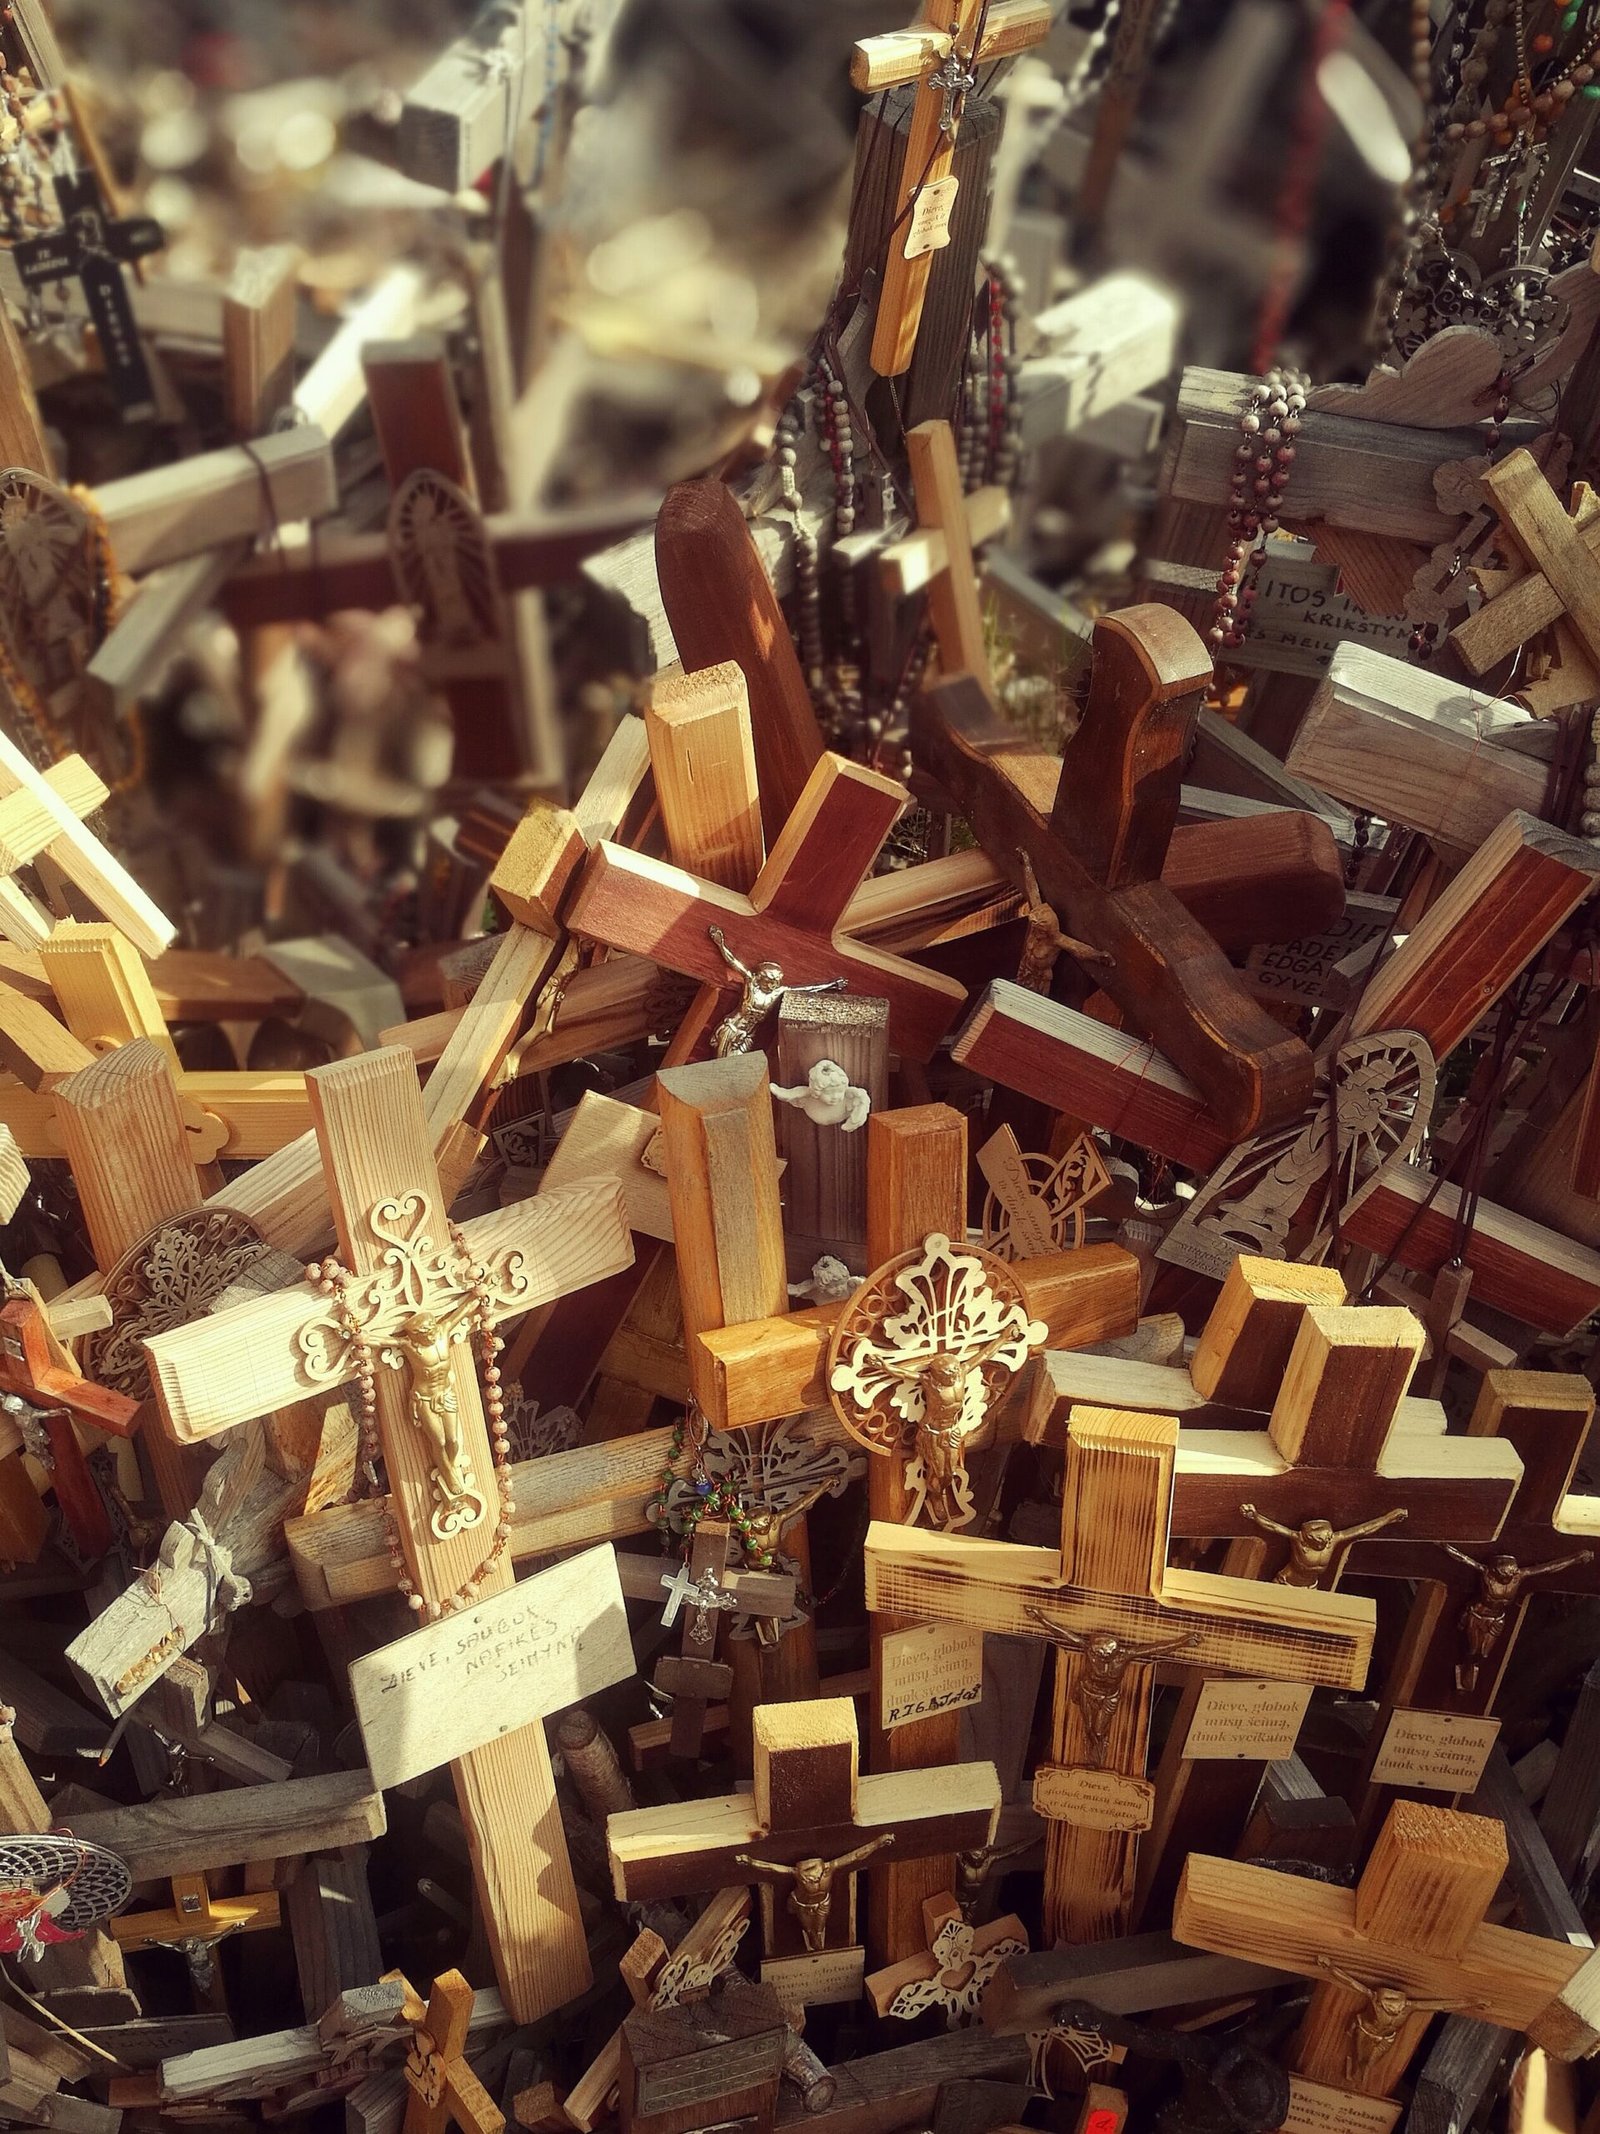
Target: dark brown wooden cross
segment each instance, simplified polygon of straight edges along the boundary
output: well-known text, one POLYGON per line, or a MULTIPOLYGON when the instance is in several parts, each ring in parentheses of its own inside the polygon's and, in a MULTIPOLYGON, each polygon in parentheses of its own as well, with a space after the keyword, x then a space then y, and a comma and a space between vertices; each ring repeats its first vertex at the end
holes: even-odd
POLYGON ((1291 1117, 1312 1095, 1311 1053, 1248 995, 1217 944, 1160 878, 1180 799, 1182 767, 1211 663, 1197 634, 1177 612, 1149 604, 1102 617, 1096 622, 1094 675, 1087 709, 1058 769, 998 723, 974 677, 958 674, 924 697, 912 711, 912 740, 917 759, 965 813, 981 843, 1022 887, 1025 855, 1064 931, 1113 961, 1095 965, 1096 980, 1202 1091, 1224 1132, 1239 1138, 1291 1117))
POLYGON ((888 999, 890 1043, 917 1060, 929 1057, 966 997, 960 983, 863 944, 842 932, 843 916, 909 797, 903 786, 835 754, 821 756, 747 896, 700 879, 677 867, 607 841, 591 854, 569 915, 570 930, 716 987, 730 987, 730 963, 710 931, 719 927, 729 951, 751 970, 772 963, 790 988, 842 979, 856 993, 888 999))

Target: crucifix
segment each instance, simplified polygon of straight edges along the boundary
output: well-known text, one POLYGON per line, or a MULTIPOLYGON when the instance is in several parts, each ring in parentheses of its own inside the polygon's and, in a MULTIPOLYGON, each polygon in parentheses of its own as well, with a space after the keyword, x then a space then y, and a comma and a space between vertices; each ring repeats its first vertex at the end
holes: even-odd
MULTIPOLYGON (((400 1555, 416 1612, 448 1613, 469 1590, 492 1597, 510 1586, 501 1448, 492 1453, 483 1404, 500 1420, 499 1372, 485 1334, 496 1321, 627 1266, 634 1250, 616 1185, 548 1194, 449 1230, 411 1054, 392 1046, 312 1071, 307 1078, 343 1265, 320 1263, 316 1278, 153 1338, 147 1345, 159 1401, 180 1438, 203 1437, 355 1376, 369 1414, 368 1458, 381 1455, 388 1478, 392 1550, 400 1555), (472 1319, 485 1352, 483 1399, 465 1350, 472 1319)), ((451 1767, 472 1851, 481 1909, 507 2003, 529 2020, 580 1992, 590 1976, 542 1726, 535 1722, 458 1757, 451 1767)))
POLYGON ((970 1849, 989 1842, 999 1809, 998 1777, 991 1763, 966 1763, 925 1771, 858 1776, 858 1730, 851 1700, 840 1697, 758 1707, 754 1717, 754 1791, 720 1799, 626 1811, 607 1818, 615 1895, 622 1902, 712 1892, 734 1885, 759 1885, 762 1893, 764 1979, 804 2001, 810 1979, 830 1998, 839 1967, 815 1961, 837 1951, 854 1952, 856 1992, 859 1986, 854 1870, 887 1849, 903 1860, 970 1849))
POLYGON ((1182 1665, 1358 1689, 1365 1678, 1375 1619, 1370 1602, 1166 1568, 1178 1427, 1173 1418, 1076 1407, 1068 1423, 1060 1550, 963 1539, 873 1522, 866 1541, 866 1604, 914 1620, 971 1621, 986 1630, 1046 1638, 1058 1651, 1051 1762, 1035 1776, 1034 1804, 1048 1820, 1045 1929, 1053 1938, 1104 1939, 1124 1928, 1132 1897, 1137 1833, 1150 1825, 1152 1790, 1145 1777, 1151 1695, 1150 1664, 1168 1656, 1182 1665))
POLYGON ((127 422, 149 420, 157 413, 154 395, 122 269, 162 250, 166 240, 160 224, 148 216, 118 218, 105 212, 95 171, 78 163, 69 130, 64 130, 55 153, 53 183, 62 219, 60 228, 16 243, 11 249, 20 277, 29 290, 75 279, 81 286, 114 393, 127 422))
POLYGON ((205 1872, 198 1871, 170 1876, 171 1904, 122 1913, 110 1922, 110 1933, 124 1953, 156 1947, 175 1949, 183 1956, 197 1990, 209 1995, 216 1985, 215 1950, 218 1944, 238 1933, 269 1930, 280 1925, 280 1900, 276 1889, 246 1890, 236 1897, 220 1897, 210 1890, 205 1872))
POLYGON ((1526 1610, 1535 1593, 1592 1594, 1600 1590, 1600 1498, 1573 1493, 1572 1484, 1594 1414, 1594 1391, 1578 1374, 1492 1370, 1485 1374, 1463 1443, 1500 1441, 1514 1450, 1524 1469, 1523 1480, 1496 1535, 1470 1545, 1413 1539, 1357 1544, 1348 1559, 1351 1573, 1415 1579, 1419 1588, 1379 1701, 1366 1768, 1372 1769, 1397 1706, 1476 1716, 1491 1712, 1512 1659, 1526 1610))
POLYGON ((1600 2042, 1593 2014, 1594 1950, 1482 1923, 1508 1868, 1505 1833, 1498 1821, 1408 1801, 1394 1803, 1354 1891, 1204 1854, 1190 1855, 1179 1887, 1172 1926, 1176 1939, 1227 1956, 1239 1955, 1315 1981, 1315 1991, 1291 2051, 1294 2070, 1312 2081, 1361 2096, 1385 2097, 1400 2081, 1434 2012, 1447 2009, 1524 2032, 1559 2058, 1581 2058, 1600 2042))
POLYGON ((1030 0, 928 0, 918 21, 907 30, 859 40, 852 55, 851 78, 857 89, 875 92, 913 82, 917 83, 894 207, 872 344, 872 367, 882 377, 900 376, 912 362, 933 253, 947 242, 956 186, 951 169, 963 107, 977 84, 977 68, 1038 43, 1050 30, 1049 10, 1030 0))
POLYGON ((920 763, 951 795, 989 852, 1016 882, 1025 855, 1059 921, 1087 946, 1115 960, 1095 970, 1108 993, 1201 1088, 1225 1133, 1240 1138, 1295 1114, 1311 1095, 1311 1054, 1248 995, 1218 946, 1160 878, 1179 801, 1182 762, 1210 664, 1196 633, 1173 612, 1148 605, 1099 618, 1090 702, 1060 764, 1015 747, 1014 737, 999 732, 980 689, 969 676, 949 679, 912 709, 912 742, 920 763))
POLYGON ((928 1058, 966 997, 960 984, 844 934, 843 916, 909 797, 902 786, 842 757, 825 753, 820 759, 746 896, 619 845, 604 843, 590 856, 568 917, 573 931, 616 948, 647 956, 665 968, 727 991, 732 972, 744 971, 744 1008, 754 1010, 758 996, 774 1007, 786 987, 823 987, 840 981, 855 991, 888 999, 890 1045, 913 1058, 928 1058))

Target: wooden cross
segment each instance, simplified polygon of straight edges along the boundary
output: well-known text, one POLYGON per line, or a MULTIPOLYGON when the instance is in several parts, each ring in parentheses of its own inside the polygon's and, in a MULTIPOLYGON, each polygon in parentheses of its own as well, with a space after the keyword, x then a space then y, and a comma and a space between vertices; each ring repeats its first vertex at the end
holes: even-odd
POLYGON ((1035 1777, 1035 1805, 1049 1820, 1045 1929, 1054 1938, 1103 1938, 1123 1928, 1132 1895, 1136 1832, 1148 1826, 1152 1792, 1144 1777, 1150 1706, 1150 1662, 1169 1654, 1178 1664, 1356 1688, 1364 1681, 1375 1620, 1370 1602, 1165 1568, 1178 1425, 1174 1419, 1078 1407, 1069 1419, 1060 1551, 945 1536, 873 1522, 866 1541, 866 1605, 915 1619, 966 1621, 990 1631, 1045 1637, 1059 1647, 1051 1765, 1035 1777))
POLYGON ((892 201, 896 219, 890 233, 872 345, 872 367, 882 377, 900 376, 912 361, 934 251, 947 241, 954 152, 962 107, 977 82, 976 68, 1038 43, 1050 30, 1049 8, 1031 0, 929 0, 917 22, 907 30, 859 40, 852 55, 851 80, 858 90, 874 92, 915 81, 917 86, 899 181, 892 201))
POLYGON ((1311 1096, 1312 1057, 1247 994, 1218 946, 1159 879, 1179 801, 1181 765, 1210 663, 1190 626, 1168 610, 1144 606, 1099 618, 1091 699, 1058 771, 1028 775, 1046 760, 1008 748, 974 682, 960 678, 944 683, 912 709, 912 740, 920 763, 948 790, 988 850, 1020 885, 1024 853, 1061 924, 1075 937, 1114 960, 1096 972, 1108 992, 1202 1090, 1225 1133, 1242 1137, 1293 1115, 1311 1096))
POLYGON ((122 269, 164 248, 165 236, 160 224, 148 216, 119 218, 106 212, 94 170, 76 164, 68 136, 56 153, 69 159, 54 170, 53 183, 62 219, 60 228, 17 243, 10 249, 22 282, 30 290, 72 279, 80 284, 97 334, 104 364, 125 421, 153 419, 156 403, 122 269))
POLYGON ((171 1902, 170 1906, 121 1913, 109 1922, 109 1932, 125 1952, 158 1946, 178 1948, 199 1983, 212 1976, 215 1945, 236 1933, 266 1930, 280 1925, 280 1902, 277 1890, 246 1891, 235 1897, 216 1897, 209 1889, 205 1873, 199 1871, 170 1877, 171 1902))
POLYGON ((440 2134, 452 2123, 468 2134, 501 2134, 505 2120, 465 2057, 474 1999, 473 1988, 459 1970, 449 1970, 434 1980, 425 2011, 418 2001, 406 2011, 415 2028, 414 2040, 405 2062, 407 2093, 402 2134, 440 2134))
MULTIPOLYGON (((928 1771, 860 1777, 856 1711, 848 1698, 759 1706, 754 1717, 754 1792, 715 1800, 625 1811, 606 1820, 615 1896, 624 1901, 709 1893, 732 1885, 761 1885, 764 1947, 767 1960, 853 1948, 856 1939, 854 1869, 887 1848, 905 1860, 975 1848, 990 1840, 999 1806, 998 1780, 992 1763, 969 1763, 928 1771)), ((797 1998, 804 1998, 805 1973, 816 1965, 796 1966, 797 1998)))
MULTIPOLYGON (((69 758, 49 775, 37 771, 6 733, 0 730, 0 875, 8 876, 42 854, 146 955, 155 956, 172 943, 177 929, 79 818, 99 804, 106 790, 79 759, 69 758)), ((37 947, 51 926, 9 881, 0 905, 0 928, 22 946, 37 947)))
POLYGON ((1581 2058, 1600 2042, 1592 2011, 1597 1959, 1594 1950, 1482 1923, 1507 1869, 1504 1829, 1489 1819, 1406 1801, 1394 1804, 1355 1890, 1349 1890, 1203 1854, 1190 1855, 1178 1892, 1172 1929, 1177 1940, 1226 1955, 1242 1955, 1318 1982, 1292 2050, 1294 2069, 1314 2081, 1363 2096, 1386 2096, 1402 2076, 1434 2012, 1445 2008, 1520 2031, 1561 2058, 1581 2058))
POLYGON ((0 1311, 0 1394, 14 1396, 38 1413, 47 1437, 52 1486, 63 1516, 84 1556, 95 1561, 111 1547, 113 1535, 105 1504, 90 1472, 73 1424, 75 1419, 122 1437, 133 1432, 139 1404, 82 1376, 69 1353, 52 1334, 46 1312, 34 1293, 12 1293, 0 1311))
POLYGON ((1478 1715, 1494 1708, 1530 1600, 1536 1592, 1591 1595, 1600 1592, 1600 1498, 1572 1493, 1573 1479, 1594 1415, 1594 1392, 1587 1379, 1576 1374, 1524 1371, 1486 1372, 1463 1442, 1503 1443, 1515 1450, 1525 1473, 1503 1523, 1492 1538, 1459 1550, 1456 1536, 1429 1544, 1408 1535, 1387 1545, 1358 1544, 1350 1555, 1351 1574, 1396 1576, 1417 1580, 1420 1589, 1382 1696, 1371 1744, 1376 1756, 1396 1704, 1478 1715))
MULTIPOLYGON (((615 1185, 541 1197, 464 1226, 465 1260, 452 1254, 412 1055, 392 1047, 315 1070, 307 1076, 343 1263, 355 1275, 350 1294, 365 1340, 393 1342, 423 1301, 440 1314, 460 1315, 465 1266, 482 1264, 489 1314, 500 1319, 627 1266, 634 1250, 615 1185)), ((542 1726, 532 1724, 473 1751, 452 1766, 469 1831, 483 1917, 507 2003, 528 2020, 581 1992, 589 1971, 542 1726)), ((180 1437, 205 1436, 351 1377, 361 1359, 324 1294, 308 1282, 155 1338, 146 1345, 162 1406, 180 1437)), ((377 1419, 406 1569, 424 1603, 440 1604, 480 1568, 494 1530, 493 1469, 475 1369, 459 1345, 449 1365, 462 1448, 453 1475, 437 1467, 399 1372, 377 1369, 377 1419), (443 1499, 467 1472, 483 1508, 478 1517, 441 1536, 443 1499)), ((485 1598, 512 1583, 504 1559, 481 1580, 485 1598)))
POLYGON ((992 705, 995 700, 972 550, 971 516, 964 496, 952 430, 945 420, 929 420, 908 431, 906 438, 919 528, 937 533, 945 554, 928 579, 928 606, 944 675, 970 674, 992 705))
POLYGON ((721 928, 729 952, 751 971, 773 964, 790 987, 844 979, 854 991, 888 998, 890 1044, 912 1058, 927 1059, 965 998, 961 985, 843 934, 842 917, 909 796, 896 782, 830 753, 817 761, 798 803, 745 896, 613 843, 604 843, 590 856, 568 917, 571 930, 726 991, 730 964, 711 936, 712 926, 721 928))
MULTIPOLYGON (((977 1004, 953 1042, 952 1058, 975 1073, 1126 1137, 1158 1155, 1202 1172, 1219 1162, 1230 1144, 1198 1089, 1152 1046, 1006 981, 997 981, 977 1004)), ((1549 1228, 1480 1199, 1463 1255, 1474 1276, 1473 1296, 1543 1331, 1567 1335, 1600 1306, 1600 1254, 1549 1228)), ((1346 1240, 1431 1277, 1455 1254, 1462 1195, 1458 1186, 1434 1182, 1410 1166, 1388 1171, 1351 1210, 1342 1230, 1346 1240)), ((1395 990, 1413 1016, 1429 1012, 1428 989, 1447 1030, 1462 1015, 1472 1027, 1471 973, 1454 960, 1457 940, 1465 957, 1475 934, 1499 949, 1500 929, 1487 936, 1462 913, 1431 989, 1419 966, 1437 947, 1438 936, 1429 928, 1414 964, 1403 947, 1384 969, 1401 964, 1395 990)), ((1551 923, 1550 882, 1530 868, 1529 893, 1518 902, 1525 913, 1538 906, 1535 928, 1551 923)), ((1541 858, 1536 845, 1524 842, 1513 818, 1510 836, 1530 862, 1541 858)), ((1566 849, 1579 843, 1537 824, 1545 837, 1560 838, 1560 871, 1567 874, 1566 849)), ((1517 950, 1496 958, 1497 974, 1517 958, 1517 950)))

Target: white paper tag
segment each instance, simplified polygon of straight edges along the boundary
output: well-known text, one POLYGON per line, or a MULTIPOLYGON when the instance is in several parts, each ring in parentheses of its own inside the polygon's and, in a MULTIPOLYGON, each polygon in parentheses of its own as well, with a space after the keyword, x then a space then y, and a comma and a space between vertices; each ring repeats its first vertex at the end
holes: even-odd
POLYGON ((882 1642, 880 1722, 885 1729, 893 1729, 925 1717, 975 1704, 982 1697, 983 1633, 979 1629, 948 1623, 934 1623, 888 1634, 882 1642))
POLYGON ((634 1672, 634 1660, 614 1548, 606 1542, 359 1658, 349 1668, 352 1694, 369 1767, 379 1789, 398 1785, 591 1695, 634 1672))
POLYGON ((908 260, 942 249, 950 243, 950 221, 959 185, 959 179, 953 174, 923 185, 917 194, 912 210, 903 255, 908 260))

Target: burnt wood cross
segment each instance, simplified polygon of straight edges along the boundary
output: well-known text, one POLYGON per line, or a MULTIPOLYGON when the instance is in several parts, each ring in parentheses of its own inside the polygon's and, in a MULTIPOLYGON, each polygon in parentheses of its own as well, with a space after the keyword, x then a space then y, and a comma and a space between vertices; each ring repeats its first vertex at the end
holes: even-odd
POLYGON ((1201 1091, 1226 1134, 1238 1139, 1292 1116, 1312 1095, 1313 1058, 1246 990, 1214 939, 1160 879, 1181 795, 1182 767, 1210 665, 1197 633, 1173 611, 1148 604, 1101 617, 1096 624, 1093 682, 1083 719, 1058 768, 997 723, 977 681, 965 674, 946 681, 913 707, 912 742, 919 763, 944 787, 987 849, 1020 887, 1026 859, 1064 930, 1111 961, 1094 965, 1097 981, 1201 1091))

